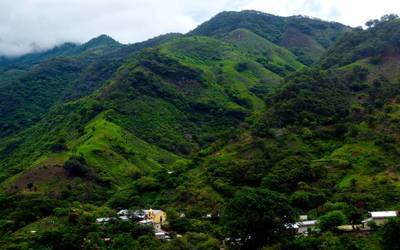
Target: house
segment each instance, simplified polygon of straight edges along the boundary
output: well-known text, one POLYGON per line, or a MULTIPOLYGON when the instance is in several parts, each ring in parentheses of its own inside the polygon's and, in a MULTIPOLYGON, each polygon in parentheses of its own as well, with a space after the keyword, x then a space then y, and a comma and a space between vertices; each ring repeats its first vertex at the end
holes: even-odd
POLYGON ((122 209, 124 210, 120 210, 117 214, 119 216, 129 216, 130 215, 130 211, 126 209, 122 209))
POLYGON ((309 232, 315 229, 317 225, 317 220, 307 220, 303 221, 297 222, 298 230, 298 234, 303 234, 307 235, 308 233, 309 232))
POLYGON ((365 220, 362 221, 362 222, 364 226, 368 226, 368 222, 369 224, 372 220, 374 222, 379 226, 384 225, 389 219, 397 217, 398 215, 397 211, 376 211, 372 212, 369 212, 369 218, 365 220))
POLYGON ((308 216, 306 215, 300 215, 299 217, 300 221, 304 221, 308 220, 308 216))
POLYGON ((285 225, 286 229, 292 233, 293 234, 297 234, 308 235, 309 232, 315 230, 315 229, 317 225, 317 220, 303 220, 305 221, 301 221, 291 224, 287 224, 285 225))
POLYGON ((164 231, 158 231, 160 232, 155 232, 155 236, 157 239, 164 240, 169 240, 171 239, 168 233, 164 231))
POLYGON ((105 224, 109 222, 111 218, 97 218, 96 221, 97 224, 105 224))
POLYGON ((123 221, 129 221, 129 217, 124 215, 123 216, 119 216, 118 218, 123 221))
POLYGON ((145 219, 138 222, 140 225, 152 225, 153 223, 153 221, 149 219, 145 219))
POLYGON ((116 217, 109 217, 97 218, 96 221, 97 224, 106 224, 112 221, 120 220, 125 221, 129 221, 131 216, 130 215, 128 210, 122 210, 118 212, 116 217))
POLYGON ((163 224, 167 221, 167 217, 165 212, 161 210, 156 210, 150 209, 148 210, 143 210, 143 211, 145 214, 145 219, 148 219, 152 221, 153 223, 158 224, 163 224))

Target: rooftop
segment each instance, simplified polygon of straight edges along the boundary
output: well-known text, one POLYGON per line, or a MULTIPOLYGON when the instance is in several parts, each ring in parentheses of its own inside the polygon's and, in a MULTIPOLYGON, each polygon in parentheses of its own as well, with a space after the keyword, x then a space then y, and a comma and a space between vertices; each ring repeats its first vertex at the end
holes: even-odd
MULTIPOLYGON (((151 211, 156 214, 160 212, 162 212, 162 210, 152 209, 151 211)), ((151 210, 143 210, 143 212, 147 213, 151 210)))
POLYGON ((316 224, 317 222, 317 220, 308 220, 304 221, 298 222, 296 223, 300 226, 311 226, 316 224))
POLYGON ((104 223, 110 221, 110 218, 97 218, 96 221, 98 223, 104 223))
POLYGON ((125 209, 124 210, 120 210, 117 214, 118 215, 128 215, 129 214, 129 210, 125 209))
POLYGON ((397 212, 395 211, 376 211, 372 212, 369 212, 369 214, 370 214, 372 218, 384 218, 393 217, 397 217, 397 212))
POLYGON ((283 225, 286 227, 284 228, 291 229, 298 229, 300 227, 308 226, 312 226, 316 225, 317 221, 318 220, 305 220, 307 221, 302 221, 294 223, 290 223, 283 225))

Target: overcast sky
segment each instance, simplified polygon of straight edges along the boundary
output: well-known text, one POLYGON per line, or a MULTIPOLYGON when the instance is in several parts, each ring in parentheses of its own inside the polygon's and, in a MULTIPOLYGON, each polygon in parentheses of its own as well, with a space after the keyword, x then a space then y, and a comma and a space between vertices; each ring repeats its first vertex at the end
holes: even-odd
POLYGON ((107 34, 123 43, 131 43, 145 40, 158 35, 170 32, 186 32, 194 28, 199 24, 224 10, 235 10, 254 9, 273 14, 285 16, 301 14, 339 22, 352 26, 362 25, 369 19, 376 18, 389 13, 400 13, 400 0, 262 0, 0 0, 0 55, 17 55, 40 49, 45 49, 67 41, 81 43, 101 34, 107 34))

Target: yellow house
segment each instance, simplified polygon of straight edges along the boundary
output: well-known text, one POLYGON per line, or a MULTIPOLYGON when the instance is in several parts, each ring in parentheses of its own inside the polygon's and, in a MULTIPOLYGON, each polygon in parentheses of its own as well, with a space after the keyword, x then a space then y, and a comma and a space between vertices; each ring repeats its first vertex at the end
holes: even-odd
POLYGON ((158 224, 162 224, 166 223, 167 219, 166 213, 165 212, 161 210, 156 210, 151 209, 147 210, 143 210, 145 214, 145 218, 151 220, 153 223, 158 224))

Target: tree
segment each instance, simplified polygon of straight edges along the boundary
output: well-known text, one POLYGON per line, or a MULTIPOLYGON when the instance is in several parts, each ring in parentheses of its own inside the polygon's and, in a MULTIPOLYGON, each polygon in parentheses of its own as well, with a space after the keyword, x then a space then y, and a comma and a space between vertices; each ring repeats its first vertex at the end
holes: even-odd
POLYGON ((352 207, 348 213, 348 218, 354 230, 356 224, 357 224, 361 223, 362 219, 362 212, 356 208, 354 207, 352 207))
POLYGON ((239 244, 242 249, 256 249, 266 244, 274 242, 279 239, 285 229, 284 224, 291 222, 291 217, 295 215, 287 200, 281 194, 267 190, 250 188, 246 188, 237 192, 233 198, 229 201, 225 209, 223 219, 232 244, 239 244))
POLYGON ((367 21, 365 25, 369 28, 372 28, 376 26, 379 22, 379 21, 378 19, 375 19, 367 21))
POLYGON ((237 64, 235 68, 238 72, 242 72, 248 69, 248 67, 249 67, 247 63, 243 62, 238 64, 237 64))
POLYGON ((382 229, 382 240, 381 242, 383 249, 392 250, 396 250, 400 249, 400 240, 399 242, 400 234, 400 219, 392 219, 394 220, 390 220, 387 224, 386 223, 382 229))
POLYGON ((382 22, 387 22, 392 21, 399 18, 400 17, 396 14, 388 14, 383 16, 382 16, 380 20, 382 22))
POLYGON ((102 238, 100 233, 98 232, 90 232, 85 238, 82 248, 85 249, 105 249, 106 247, 104 240, 102 238))
POLYGON ((33 183, 29 183, 28 182, 27 187, 31 192, 34 186, 34 184, 33 183))
POLYGON ((136 183, 137 189, 141 192, 148 192, 155 191, 159 190, 160 186, 160 185, 154 177, 148 176, 144 176, 139 179, 138 179, 136 183))
POLYGON ((334 235, 330 232, 328 232, 322 236, 321 239, 322 241, 320 247, 319 245, 319 249, 324 250, 338 249, 342 249, 343 246, 341 244, 339 238, 334 235))
POLYGON ((290 198, 290 204, 295 207, 297 208, 301 208, 303 211, 310 210, 319 206, 323 204, 326 200, 326 198, 322 192, 318 193, 312 193, 304 191, 297 191, 291 195, 290 198))
POLYGON ((52 152, 58 153, 56 152, 62 152, 68 150, 68 146, 67 146, 65 138, 60 138, 57 142, 51 145, 51 148, 52 152))
POLYGON ((346 221, 346 216, 340 211, 331 211, 319 218, 318 224, 319 228, 323 231, 336 231, 337 227, 344 224, 346 221))
POLYGON ((88 175, 89 171, 88 167, 86 165, 85 159, 82 157, 78 157, 74 156, 70 158, 70 159, 66 161, 64 165, 64 169, 67 171, 70 176, 77 177, 85 177, 88 175))
POLYGON ((380 24, 385 22, 389 22, 399 18, 399 16, 395 14, 388 14, 381 17, 380 20, 376 19, 371 20, 367 21, 365 25, 369 28, 371 28, 375 27, 380 24))
POLYGON ((131 236, 127 233, 124 233, 116 235, 111 244, 110 248, 113 249, 122 249, 120 250, 127 249, 125 250, 134 249, 140 249, 138 242, 134 241, 131 236))

